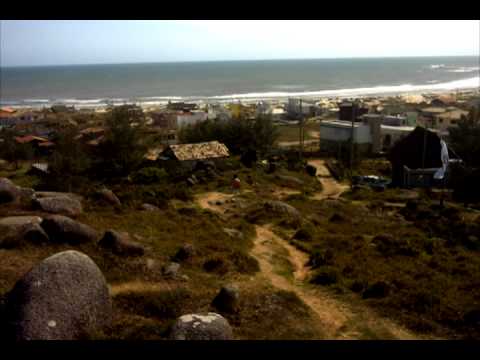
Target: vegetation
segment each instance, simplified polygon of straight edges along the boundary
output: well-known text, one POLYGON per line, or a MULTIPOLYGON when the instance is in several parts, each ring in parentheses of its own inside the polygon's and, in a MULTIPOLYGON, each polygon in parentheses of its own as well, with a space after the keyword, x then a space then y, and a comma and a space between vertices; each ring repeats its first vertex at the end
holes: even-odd
POLYGON ((217 140, 225 144, 233 154, 239 154, 251 149, 255 149, 261 153, 265 153, 272 148, 278 136, 277 131, 270 117, 265 116, 254 119, 234 119, 226 121, 214 121, 210 120, 182 128, 178 135, 181 142, 186 143, 193 143, 217 140))

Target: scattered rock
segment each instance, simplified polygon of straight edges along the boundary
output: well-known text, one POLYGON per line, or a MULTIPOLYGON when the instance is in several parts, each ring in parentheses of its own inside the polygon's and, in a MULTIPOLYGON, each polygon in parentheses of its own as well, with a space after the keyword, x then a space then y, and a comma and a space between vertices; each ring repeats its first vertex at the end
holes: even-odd
POLYGON ((210 312, 206 314, 190 314, 184 315, 177 319, 170 332, 170 339, 175 340, 233 340, 233 332, 231 326, 225 318, 218 314, 210 312))
POLYGON ((318 169, 314 166, 307 164, 309 165, 306 165, 305 169, 308 175, 312 176, 312 177, 316 176, 317 170, 318 169))
POLYGON ((144 246, 139 243, 132 240, 131 239, 129 234, 125 232, 119 232, 112 230, 107 230, 102 238, 98 244, 102 248, 111 250, 115 254, 121 256, 141 256, 144 254, 145 250, 144 246))
POLYGON ((175 262, 171 262, 166 266, 164 267, 163 272, 164 276, 168 277, 169 278, 176 278, 178 277, 178 273, 180 268, 180 264, 175 262))
POLYGON ((47 234, 50 240, 54 242, 74 244, 97 241, 98 236, 98 232, 89 226, 62 215, 49 215, 41 222, 41 226, 47 234))
POLYGON ((119 207, 121 206, 121 203, 117 196, 110 190, 106 188, 104 188, 97 192, 97 194, 98 196, 105 201, 110 204, 114 206, 119 207))
POLYGON ((179 262, 184 261, 192 257, 195 253, 195 249, 193 245, 191 244, 184 244, 177 252, 174 256, 173 259, 175 262, 179 262))
POLYGON ((145 203, 141 205, 141 209, 145 211, 157 211, 160 209, 156 206, 151 204, 145 203))
POLYGON ((32 195, 30 189, 23 189, 13 183, 10 179, 4 178, 0 178, 0 204, 12 202, 17 202, 21 197, 27 197, 32 195))
POLYGON ((0 248, 13 248, 20 245, 25 241, 35 243, 49 242, 48 236, 40 225, 42 218, 35 216, 16 216, 14 217, 8 217, 0 219, 0 248))
POLYGON ((228 235, 231 237, 241 239, 245 238, 242 232, 238 230, 230 228, 223 228, 223 231, 228 235))
POLYGON ((38 191, 34 193, 34 194, 37 199, 43 198, 60 197, 67 197, 77 201, 81 203, 84 199, 83 196, 74 193, 62 192, 54 192, 42 191, 38 191))
POLYGON ((300 219, 301 215, 299 211, 292 206, 284 202, 280 201, 267 201, 264 205, 265 209, 273 212, 274 213, 281 215, 286 215, 296 219, 300 219))
POLYGON ((293 187, 302 186, 304 185, 304 181, 292 176, 280 175, 276 174, 278 175, 275 175, 275 178, 283 182, 285 186, 291 186, 293 187))
POLYGON ((27 340, 77 340, 91 331, 100 330, 111 321, 112 306, 107 283, 102 273, 95 263, 85 254, 76 251, 69 250, 54 255, 44 260, 31 269, 26 275, 17 282, 12 290, 7 294, 5 308, 5 331, 7 339, 20 341, 27 340))
POLYGON ((239 294, 239 289, 234 285, 227 285, 222 287, 220 291, 217 295, 212 302, 212 306, 213 306, 221 312, 233 313, 237 310, 238 306, 239 294))
POLYGON ((56 196, 50 197, 38 198, 34 200, 34 204, 42 210, 51 213, 64 215, 72 217, 76 217, 83 212, 82 204, 77 200, 71 197, 65 196, 56 196))

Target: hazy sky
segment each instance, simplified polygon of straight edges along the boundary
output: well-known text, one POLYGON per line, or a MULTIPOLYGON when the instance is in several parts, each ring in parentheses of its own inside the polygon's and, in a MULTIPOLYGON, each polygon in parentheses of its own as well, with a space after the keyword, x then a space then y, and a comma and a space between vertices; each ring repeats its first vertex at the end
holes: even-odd
POLYGON ((243 21, 237 20, 221 21, 10 21, 0 20, 0 66, 145 62, 262 59, 411 56, 478 55, 480 44, 480 21, 372 21, 243 21))

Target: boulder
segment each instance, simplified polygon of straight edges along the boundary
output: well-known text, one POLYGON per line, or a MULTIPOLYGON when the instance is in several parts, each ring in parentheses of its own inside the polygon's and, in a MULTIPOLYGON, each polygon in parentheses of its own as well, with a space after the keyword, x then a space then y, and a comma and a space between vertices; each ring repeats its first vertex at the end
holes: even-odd
POLYGON ((0 248, 12 248, 21 245, 24 241, 35 243, 47 242, 49 240, 47 235, 40 225, 42 218, 35 216, 17 216, 13 217, 8 217, 0 219, 0 248))
POLYGON ((53 242, 75 244, 89 242, 95 242, 98 238, 98 232, 89 226, 62 215, 49 215, 41 222, 41 226, 53 242))
POLYGON ((206 314, 190 314, 184 315, 177 319, 170 331, 170 339, 175 340, 233 340, 233 332, 231 326, 225 318, 216 313, 210 312, 206 314))
POLYGON ((312 177, 316 176, 317 170, 317 168, 316 167, 309 164, 307 165, 306 165, 305 169, 308 175, 312 176, 312 177))
POLYGON ((191 244, 184 244, 177 252, 173 258, 174 261, 184 261, 192 257, 195 253, 195 249, 193 245, 191 244))
POLYGON ((18 187, 10 180, 6 178, 0 178, 0 204, 3 203, 14 202, 18 200, 20 196, 20 192, 18 187))
POLYGON ((180 264, 175 262, 170 262, 168 265, 163 268, 163 275, 169 278, 177 278, 178 276, 179 271, 180 267, 180 264))
POLYGON ((84 199, 83 196, 77 194, 65 192, 58 192, 42 191, 38 191, 34 193, 36 198, 38 199, 42 198, 61 197, 67 197, 75 200, 81 203, 84 199))
POLYGON ((112 305, 107 284, 104 276, 95 263, 85 254, 75 251, 69 250, 50 256, 35 266, 17 282, 11 291, 7 294, 5 302, 5 335, 8 340, 76 340, 91 332, 100 330, 111 322, 112 305))
POLYGON ((275 178, 279 180, 286 186, 296 187, 305 185, 304 184, 304 182, 296 177, 283 175, 276 175, 275 178))
POLYGON ((38 198, 34 200, 34 204, 42 210, 51 213, 64 215, 72 217, 76 217, 83 212, 83 210, 81 202, 71 197, 65 196, 56 196, 50 197, 38 198))
POLYGON ((239 289, 234 285, 227 285, 222 287, 220 291, 217 295, 212 302, 212 306, 219 310, 221 312, 233 313, 237 310, 238 306, 239 294, 239 289))
POLYGON ((110 190, 106 188, 104 188, 99 191, 98 192, 97 194, 101 199, 114 206, 119 207, 121 206, 121 203, 117 196, 110 190))
POLYGON ((113 230, 109 230, 105 232, 103 237, 98 244, 102 248, 111 250, 115 254, 121 256, 141 256, 145 253, 145 249, 143 245, 131 239, 129 234, 125 232, 118 232, 113 230))
POLYGON ((156 206, 151 204, 145 203, 141 205, 141 210, 148 211, 157 211, 160 209, 156 206))
POLYGON ((242 232, 238 230, 230 228, 223 228, 223 231, 228 235, 231 237, 241 239, 245 238, 242 232))
POLYGON ((296 219, 302 218, 300 213, 297 209, 290 205, 284 202, 280 201, 267 201, 264 205, 265 209, 279 215, 286 215, 296 219))

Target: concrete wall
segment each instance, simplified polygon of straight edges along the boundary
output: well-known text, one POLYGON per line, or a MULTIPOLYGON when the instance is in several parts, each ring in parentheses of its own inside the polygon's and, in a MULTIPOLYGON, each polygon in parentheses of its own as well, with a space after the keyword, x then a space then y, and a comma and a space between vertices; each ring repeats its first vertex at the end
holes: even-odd
MULTIPOLYGON (((323 140, 338 141, 348 141, 351 136, 351 126, 337 126, 334 124, 324 123, 320 123, 320 137, 321 141, 323 140)), ((368 125, 356 123, 354 129, 354 142, 360 144, 371 143, 370 127, 368 125)))

